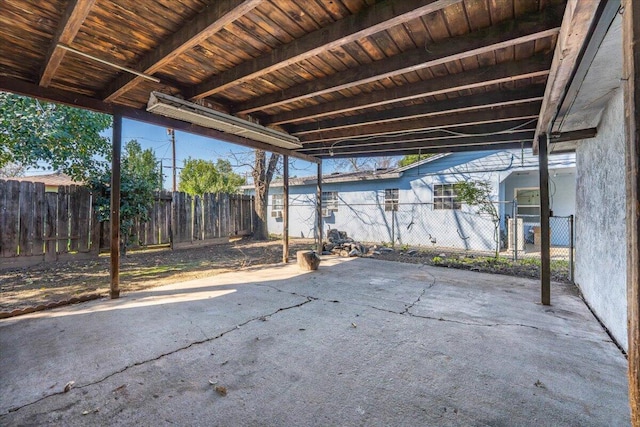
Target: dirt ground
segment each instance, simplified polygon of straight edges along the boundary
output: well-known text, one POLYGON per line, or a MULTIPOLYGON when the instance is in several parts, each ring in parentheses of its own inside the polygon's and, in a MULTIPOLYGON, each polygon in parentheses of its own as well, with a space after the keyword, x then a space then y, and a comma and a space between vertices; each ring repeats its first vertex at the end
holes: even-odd
MULTIPOLYGON (((120 288, 122 292, 136 291, 179 281, 194 279, 262 264, 270 264, 282 262, 282 246, 280 240, 261 242, 246 240, 239 240, 231 243, 176 250, 160 249, 131 252, 121 259, 120 288)), ((34 267, 4 270, 0 270, 0 313, 75 298, 86 298, 96 295, 104 296, 108 295, 110 281, 109 276, 110 260, 108 254, 103 254, 98 259, 86 261, 73 261, 42 264, 34 267)), ((297 240, 290 243, 290 252, 294 257, 297 250, 311 249, 313 240, 297 240)))
MULTIPOLYGON (((282 246, 280 240, 261 242, 244 239, 225 244, 177 250, 160 249, 131 252, 121 259, 121 292, 127 292, 145 289, 170 283, 214 275, 257 265, 279 263, 282 258, 282 246)), ((107 253, 97 259, 88 261, 73 261, 43 264, 28 268, 0 270, 0 314, 32 307, 55 304, 62 301, 90 299, 108 295, 110 261, 107 253)), ((372 255, 376 258, 393 261, 424 264, 525 277, 539 277, 539 266, 534 263, 515 264, 511 262, 478 257, 472 258, 452 254, 442 257, 437 254, 414 250, 410 255, 399 250, 372 255)), ((295 258, 295 250, 313 249, 313 240, 294 239, 290 244, 290 259, 295 258)), ((555 270, 552 279, 556 281, 566 281, 566 274, 555 270)))

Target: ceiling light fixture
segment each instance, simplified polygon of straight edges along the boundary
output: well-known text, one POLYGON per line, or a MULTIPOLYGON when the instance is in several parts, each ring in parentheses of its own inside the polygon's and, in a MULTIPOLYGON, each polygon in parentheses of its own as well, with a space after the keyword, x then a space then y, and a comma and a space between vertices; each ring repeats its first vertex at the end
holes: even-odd
POLYGON ((151 92, 147 107, 147 111, 157 114, 236 135, 286 149, 293 149, 302 147, 297 137, 238 118, 176 97, 158 92, 151 92))

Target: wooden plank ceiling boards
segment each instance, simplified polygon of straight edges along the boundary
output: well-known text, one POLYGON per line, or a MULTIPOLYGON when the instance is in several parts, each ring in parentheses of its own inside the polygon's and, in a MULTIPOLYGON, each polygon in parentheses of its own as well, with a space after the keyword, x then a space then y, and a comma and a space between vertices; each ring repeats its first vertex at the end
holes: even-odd
MULTIPOLYGON (((6 0, 0 18, 0 89, 112 113, 116 109, 126 116, 159 124, 166 121, 145 111, 150 92, 156 91, 176 96, 298 136, 303 147, 279 152, 308 159, 314 158, 423 153, 499 147, 532 146, 541 113, 547 80, 558 53, 554 51, 565 11, 565 2, 558 0, 226 0, 211 1, 55 0, 44 2, 6 0), (114 64, 159 78, 159 84, 107 65, 114 64), (66 46, 103 60, 99 62, 59 47, 66 46)), ((191 131, 258 148, 265 146, 189 124, 182 127, 191 131)), ((554 79, 560 79, 567 71, 554 70, 554 79)), ((567 45, 580 45, 572 39, 567 45)))

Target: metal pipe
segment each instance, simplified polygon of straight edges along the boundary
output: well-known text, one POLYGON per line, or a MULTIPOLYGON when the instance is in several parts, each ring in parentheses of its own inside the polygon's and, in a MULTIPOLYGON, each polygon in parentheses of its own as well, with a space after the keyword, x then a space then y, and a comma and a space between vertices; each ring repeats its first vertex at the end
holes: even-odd
POLYGON ((95 61, 112 67, 121 70, 138 76, 152 81, 156 83, 160 83, 160 79, 143 73, 136 70, 115 64, 109 61, 104 60, 96 57, 92 55, 82 52, 68 46, 58 43, 57 47, 79 55, 95 61))

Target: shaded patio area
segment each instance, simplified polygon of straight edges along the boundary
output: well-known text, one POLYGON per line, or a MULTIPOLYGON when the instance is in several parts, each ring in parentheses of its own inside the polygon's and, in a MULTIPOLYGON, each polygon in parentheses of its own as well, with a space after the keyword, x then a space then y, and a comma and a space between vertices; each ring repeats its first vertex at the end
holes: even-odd
POLYGON ((625 358, 588 310, 571 285, 553 284, 553 306, 539 306, 539 283, 534 280, 367 259, 325 258, 317 272, 302 274, 295 264, 249 269, 128 294, 117 300, 102 300, 0 321, 0 424, 131 425, 172 424, 211 425, 629 425, 625 358))

